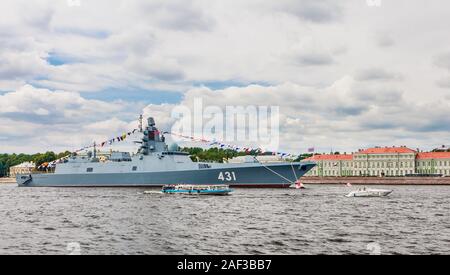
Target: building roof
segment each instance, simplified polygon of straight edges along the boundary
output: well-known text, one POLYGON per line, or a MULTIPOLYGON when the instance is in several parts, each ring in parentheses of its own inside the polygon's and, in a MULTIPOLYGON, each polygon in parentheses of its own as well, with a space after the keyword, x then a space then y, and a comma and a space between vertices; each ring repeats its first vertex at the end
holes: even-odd
POLYGON ((450 159, 450 152, 423 152, 417 154, 417 159, 450 159))
POLYGON ((312 161, 329 160, 352 160, 353 158, 354 157, 350 154, 341 154, 337 155, 333 154, 328 154, 324 155, 315 155, 304 160, 308 161, 312 161))
POLYGON ((402 147, 378 147, 370 148, 356 152, 356 153, 363 154, 376 154, 403 153, 416 153, 416 151, 411 149, 404 146, 402 147))
POLYGON ((33 162, 25 162, 18 165, 12 167, 14 168, 33 168, 35 167, 35 163, 33 162))
MULTIPOLYGON (((383 148, 371 148, 354 153, 357 154, 375 154, 398 153, 416 153, 416 159, 450 159, 450 152, 418 152, 406 147, 385 147, 383 148)), ((303 160, 308 161, 321 161, 325 160, 329 161, 350 160, 354 159, 352 154, 342 154, 338 155, 330 154, 324 154, 322 155, 315 155, 303 160)))

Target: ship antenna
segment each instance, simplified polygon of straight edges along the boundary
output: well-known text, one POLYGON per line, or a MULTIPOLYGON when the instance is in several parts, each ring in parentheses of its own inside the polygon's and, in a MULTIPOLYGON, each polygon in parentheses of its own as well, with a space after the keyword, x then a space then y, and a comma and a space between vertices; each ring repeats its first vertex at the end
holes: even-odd
POLYGON ((143 130, 143 115, 141 114, 139 118, 139 130, 142 134, 143 130))
POLYGON ((93 146, 94 150, 93 155, 94 159, 96 159, 96 143, 95 140, 93 145, 94 147, 93 146))

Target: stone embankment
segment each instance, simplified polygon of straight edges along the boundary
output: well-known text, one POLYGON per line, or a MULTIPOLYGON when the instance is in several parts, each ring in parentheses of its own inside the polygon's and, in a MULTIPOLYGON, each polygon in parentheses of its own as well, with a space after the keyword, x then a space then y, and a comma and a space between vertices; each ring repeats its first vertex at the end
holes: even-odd
POLYGON ((0 178, 0 184, 16 183, 16 182, 15 178, 0 178))
POLYGON ((302 177, 301 182, 305 184, 345 184, 349 183, 353 185, 450 185, 450 177, 302 177))

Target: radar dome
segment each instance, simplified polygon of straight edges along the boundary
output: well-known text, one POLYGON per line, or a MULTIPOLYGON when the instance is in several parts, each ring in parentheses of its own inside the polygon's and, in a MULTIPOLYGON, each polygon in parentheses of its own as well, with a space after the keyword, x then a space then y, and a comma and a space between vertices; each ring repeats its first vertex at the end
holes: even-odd
POLYGON ((179 147, 178 144, 174 143, 172 143, 171 145, 170 143, 169 150, 170 151, 179 151, 179 147))

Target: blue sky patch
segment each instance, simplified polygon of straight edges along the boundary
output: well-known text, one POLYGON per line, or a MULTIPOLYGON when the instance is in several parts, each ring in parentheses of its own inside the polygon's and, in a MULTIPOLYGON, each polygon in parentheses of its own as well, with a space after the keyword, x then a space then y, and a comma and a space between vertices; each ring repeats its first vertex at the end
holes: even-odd
POLYGON ((117 100, 122 100, 130 102, 143 102, 147 104, 177 103, 178 103, 182 100, 183 94, 178 92, 173 92, 153 90, 148 90, 136 88, 110 88, 97 92, 86 92, 81 94, 84 98, 88 99, 92 99, 105 101, 109 102, 117 100))
POLYGON ((272 84, 265 82, 249 82, 230 80, 226 80, 228 81, 216 81, 198 82, 194 82, 193 85, 196 86, 204 86, 209 88, 213 90, 220 90, 225 89, 231 87, 245 87, 252 84, 257 85, 265 86, 269 86, 272 84))
POLYGON ((109 37, 110 36, 110 32, 103 30, 88 29, 68 28, 59 28, 61 29, 57 29, 57 32, 64 34, 73 34, 92 38, 99 39, 105 39, 109 37))
POLYGON ((51 52, 50 51, 49 55, 46 60, 50 65, 55 66, 60 66, 66 64, 75 63, 75 61, 74 59, 64 55, 51 52))

